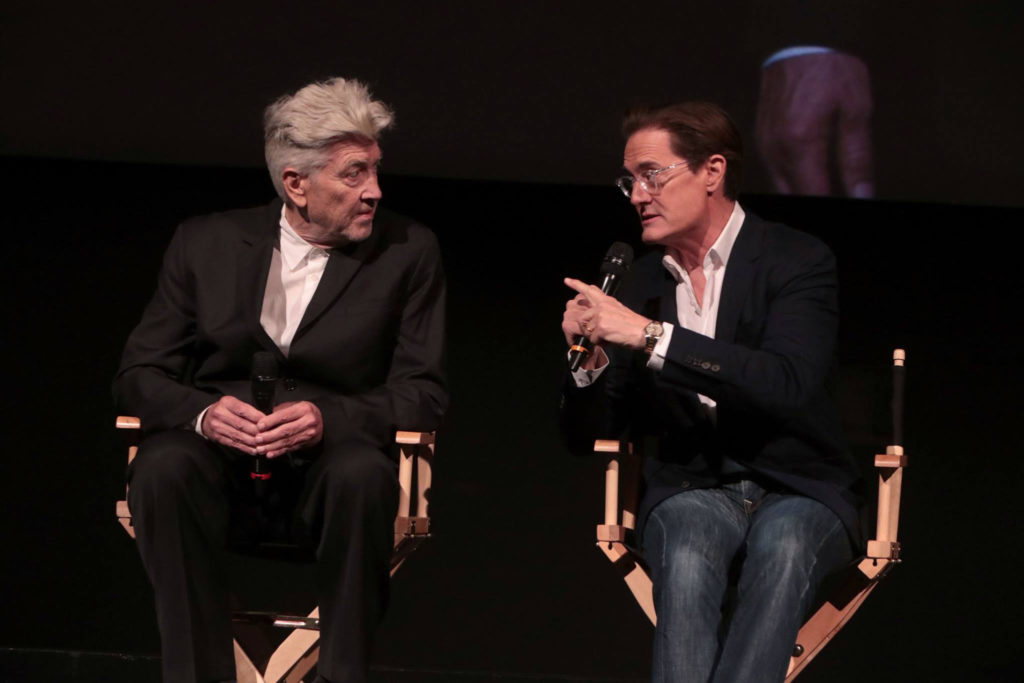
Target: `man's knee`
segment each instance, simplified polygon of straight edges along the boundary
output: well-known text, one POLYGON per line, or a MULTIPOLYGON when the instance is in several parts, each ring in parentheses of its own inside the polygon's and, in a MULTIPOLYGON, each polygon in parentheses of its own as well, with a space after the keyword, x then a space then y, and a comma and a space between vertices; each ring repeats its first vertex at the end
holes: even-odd
POLYGON ((759 569, 758 573, 770 582, 788 582, 803 583, 833 570, 845 558, 846 536, 840 520, 832 511, 816 501, 804 499, 787 514, 776 514, 754 525, 747 544, 746 562, 759 569))
POLYGON ((645 554, 660 582, 681 585, 697 585, 710 581, 716 583, 727 575, 728 567, 742 540, 742 531, 734 521, 722 496, 714 490, 697 490, 678 494, 664 501, 652 511, 645 528, 644 538, 645 554))
POLYGON ((131 497, 134 502, 141 499, 143 495, 158 491, 167 494, 183 491, 195 486, 215 485, 221 469, 216 460, 217 454, 203 438, 193 432, 182 430, 173 430, 155 434, 146 438, 141 444, 137 455, 129 466, 128 473, 131 497))

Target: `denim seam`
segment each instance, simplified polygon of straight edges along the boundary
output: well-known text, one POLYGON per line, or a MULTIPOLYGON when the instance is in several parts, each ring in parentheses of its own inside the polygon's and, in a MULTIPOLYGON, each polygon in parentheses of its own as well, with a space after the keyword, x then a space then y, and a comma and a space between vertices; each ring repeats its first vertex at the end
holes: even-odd
MULTIPOLYGON (((839 528, 843 526, 841 520, 837 520, 827 534, 823 535, 813 555, 813 561, 808 568, 807 572, 807 576, 813 574, 820 557, 820 553, 822 548, 826 542, 835 532, 839 528)), ((807 592, 810 586, 810 581, 806 581, 800 596, 800 602, 803 603, 807 592)))

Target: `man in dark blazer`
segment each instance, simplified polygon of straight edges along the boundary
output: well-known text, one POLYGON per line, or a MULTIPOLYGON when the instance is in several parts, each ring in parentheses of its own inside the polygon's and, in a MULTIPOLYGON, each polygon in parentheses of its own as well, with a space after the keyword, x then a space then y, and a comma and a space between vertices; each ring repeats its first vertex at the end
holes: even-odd
POLYGON ((643 242, 664 248, 638 259, 617 300, 578 280, 565 280, 579 294, 567 304, 562 327, 568 343, 583 333, 594 346, 581 368, 567 382, 563 404, 564 423, 574 451, 588 451, 595 438, 631 439, 651 445, 644 471, 646 490, 637 516, 644 553, 652 573, 657 620, 653 666, 653 681, 783 681, 798 628, 823 576, 849 560, 859 532, 860 481, 824 385, 832 362, 838 320, 835 261, 827 247, 815 238, 745 213, 736 201, 743 153, 738 132, 723 110, 704 102, 633 111, 625 121, 624 175, 617 183, 639 212, 643 242), (736 580, 735 601, 725 604, 731 574, 736 580))
POLYGON ((444 281, 436 239, 428 230, 401 217, 378 211, 379 133, 391 123, 392 113, 357 81, 334 79, 312 84, 273 103, 265 114, 267 164, 280 199, 269 206, 202 217, 181 224, 167 250, 155 295, 127 343, 114 387, 118 411, 141 416, 145 436, 131 468, 129 501, 141 555, 156 594, 165 681, 225 681, 235 679, 224 547, 287 538, 308 544, 317 557, 317 592, 323 634, 318 681, 365 681, 371 637, 386 604, 388 572, 398 494, 396 466, 387 453, 396 428, 434 430, 447 404, 444 358, 444 281), (277 403, 267 415, 252 405, 250 371, 255 352, 272 352, 278 361, 277 403), (266 458, 272 477, 260 492, 249 475, 257 457, 266 458))

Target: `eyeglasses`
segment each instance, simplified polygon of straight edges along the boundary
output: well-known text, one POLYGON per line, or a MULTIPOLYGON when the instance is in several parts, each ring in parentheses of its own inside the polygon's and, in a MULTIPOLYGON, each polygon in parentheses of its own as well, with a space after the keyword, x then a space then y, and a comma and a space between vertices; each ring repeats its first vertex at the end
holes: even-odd
POLYGON ((615 181, 616 185, 627 198, 631 198, 636 183, 638 182, 643 190, 651 195, 655 195, 661 192, 663 184, 669 180, 660 181, 658 176, 666 171, 673 169, 677 167, 686 165, 686 161, 681 161, 662 168, 648 170, 641 173, 639 177, 635 177, 631 175, 626 175, 622 176, 615 181))

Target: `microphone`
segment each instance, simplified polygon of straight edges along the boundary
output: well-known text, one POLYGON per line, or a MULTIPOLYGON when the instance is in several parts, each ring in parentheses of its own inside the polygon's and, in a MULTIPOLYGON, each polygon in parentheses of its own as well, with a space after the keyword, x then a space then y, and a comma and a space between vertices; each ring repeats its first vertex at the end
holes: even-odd
MULTIPOLYGON (((604 276, 601 285, 601 291, 608 295, 613 296, 618 286, 630 268, 633 258, 633 250, 631 246, 622 242, 614 242, 608 250, 601 264, 600 273, 604 276)), ((580 335, 570 348, 569 361, 569 369, 573 372, 578 370, 583 360, 590 352, 591 345, 587 335, 580 335)))
MULTIPOLYGON (((278 361, 272 352, 261 351, 253 353, 251 368, 251 385, 253 406, 268 416, 273 410, 275 389, 278 378, 278 361)), ((265 454, 258 454, 254 461, 250 475, 253 480, 266 481, 271 478, 271 474, 268 460, 265 454)))

